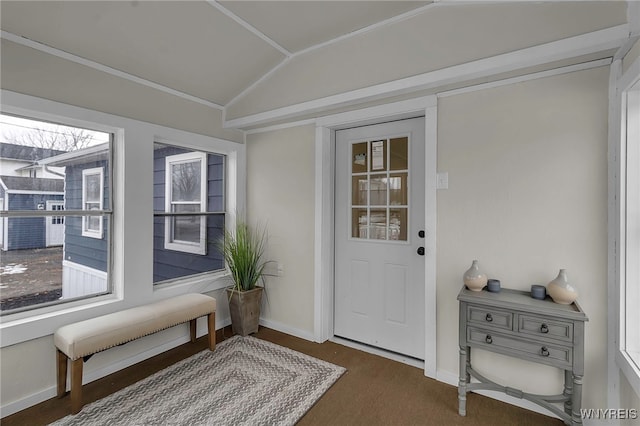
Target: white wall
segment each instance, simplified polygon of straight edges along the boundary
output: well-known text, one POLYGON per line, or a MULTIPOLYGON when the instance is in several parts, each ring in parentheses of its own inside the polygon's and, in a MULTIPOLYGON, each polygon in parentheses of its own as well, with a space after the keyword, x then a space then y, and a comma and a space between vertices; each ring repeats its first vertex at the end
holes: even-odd
MULTIPOLYGON (((586 328, 586 353, 583 403, 585 407, 606 408, 606 369, 607 291, 607 124, 608 66, 595 69, 439 99, 438 116, 438 170, 449 172, 449 189, 438 192, 437 262, 438 304, 438 370, 457 372, 457 295, 461 286, 461 275, 475 258, 488 275, 500 279, 503 287, 528 290, 532 284, 546 284, 556 276, 560 268, 566 268, 571 282, 579 289, 579 301, 589 318, 586 328)), ((561 389, 562 374, 554 369, 484 353, 477 350, 474 364, 491 378, 496 378, 535 393, 561 389)))
MULTIPOLYGON (((456 297, 462 285, 461 275, 475 258, 490 276, 501 279, 503 287, 528 290, 531 284, 546 284, 556 276, 560 268, 566 268, 570 279, 580 290, 579 301, 590 318, 586 326, 586 367, 583 404, 591 408, 607 408, 606 370, 607 278, 607 116, 608 66, 595 69, 442 98, 438 102, 438 171, 449 173, 449 189, 437 192, 437 370, 444 377, 458 377, 458 305, 456 297)), ((249 210, 256 209, 255 217, 277 218, 278 245, 290 246, 299 260, 313 253, 313 239, 304 237, 304 228, 296 229, 308 220, 313 189, 311 164, 307 173, 300 173, 313 146, 314 135, 310 126, 248 136, 248 178, 249 210), (280 220, 295 224, 287 234, 281 234, 280 220), (284 193, 280 188, 283 184, 292 191, 284 193)), ((488 376, 531 392, 558 392, 564 377, 559 370, 478 350, 474 352, 474 364, 488 376)), ((309 330, 311 312, 282 309, 270 314, 291 329, 309 330)), ((305 283, 311 279, 312 270, 287 273, 287 282, 305 283)), ((282 306, 294 299, 283 293, 272 293, 271 306, 282 306)))
MULTIPOLYGON (((283 271, 281 276, 267 278, 266 302, 261 316, 265 323, 274 322, 294 334, 313 339, 314 232, 314 126, 292 128, 275 132, 247 135, 247 215, 250 224, 259 224, 268 226, 269 242, 267 258, 280 264, 283 271)), ((270 271, 277 269, 272 264, 270 271)))

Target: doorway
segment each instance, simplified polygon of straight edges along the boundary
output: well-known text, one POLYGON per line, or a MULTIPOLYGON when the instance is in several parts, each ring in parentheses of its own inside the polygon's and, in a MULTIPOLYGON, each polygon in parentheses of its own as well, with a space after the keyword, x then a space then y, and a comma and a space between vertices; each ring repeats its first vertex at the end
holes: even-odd
MULTIPOLYGON (((64 216, 45 216, 46 224, 46 245, 47 247, 63 245, 64 237, 64 216)), ((51 211, 60 211, 64 210, 64 201, 56 201, 50 200, 46 202, 46 210, 51 211)))
POLYGON ((335 191, 335 268, 334 335, 340 337, 422 360, 425 352, 425 247, 425 167, 425 121, 422 117, 337 131, 335 157, 336 172, 335 191))
POLYGON ((436 236, 437 116, 437 97, 432 95, 328 115, 316 119, 315 158, 315 202, 314 299, 314 339, 318 342, 334 339, 347 345, 416 366, 423 366, 425 376, 436 378, 437 374, 436 307, 436 236), (425 152, 421 165, 425 172, 424 189, 425 204, 424 222, 425 226, 424 287, 424 362, 416 359, 337 337, 334 332, 335 316, 335 231, 336 133, 345 129, 407 119, 424 116, 425 140, 425 152))

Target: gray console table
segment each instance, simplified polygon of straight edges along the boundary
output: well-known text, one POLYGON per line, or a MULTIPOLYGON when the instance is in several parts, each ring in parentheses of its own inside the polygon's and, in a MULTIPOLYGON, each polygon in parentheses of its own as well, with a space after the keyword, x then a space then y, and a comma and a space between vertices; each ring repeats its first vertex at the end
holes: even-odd
POLYGON ((584 326, 588 318, 578 304, 564 305, 556 304, 547 296, 546 300, 531 299, 529 292, 503 289, 498 293, 492 293, 485 290, 478 292, 471 291, 463 287, 458 296, 459 310, 460 375, 458 393, 460 416, 466 416, 466 393, 475 390, 489 390, 503 392, 511 396, 531 401, 553 412, 567 424, 574 425, 583 424, 580 413, 584 368, 584 326), (564 369, 564 391, 557 395, 536 395, 498 384, 484 377, 471 367, 471 351, 473 347, 564 369), (479 383, 471 383, 471 377, 477 379, 479 383), (556 405, 564 403, 564 410, 556 405))

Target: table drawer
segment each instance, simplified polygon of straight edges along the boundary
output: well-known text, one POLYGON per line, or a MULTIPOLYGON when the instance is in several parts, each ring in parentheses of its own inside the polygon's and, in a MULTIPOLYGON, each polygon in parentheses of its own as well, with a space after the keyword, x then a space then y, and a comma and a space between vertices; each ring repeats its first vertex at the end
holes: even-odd
POLYGON ((539 317, 520 314, 518 321, 518 332, 529 335, 535 336, 539 338, 548 338, 555 339, 570 343, 573 342, 573 323, 546 319, 539 317))
POLYGON ((499 310, 471 305, 467 309, 467 318, 469 323, 473 325, 480 325, 483 327, 487 327, 508 330, 513 330, 513 313, 499 310))
POLYGON ((482 347, 488 350, 518 356, 522 358, 562 368, 570 368, 572 364, 572 348, 556 344, 539 343, 518 339, 511 336, 487 330, 483 330, 469 327, 467 330, 467 336, 468 342, 482 347))

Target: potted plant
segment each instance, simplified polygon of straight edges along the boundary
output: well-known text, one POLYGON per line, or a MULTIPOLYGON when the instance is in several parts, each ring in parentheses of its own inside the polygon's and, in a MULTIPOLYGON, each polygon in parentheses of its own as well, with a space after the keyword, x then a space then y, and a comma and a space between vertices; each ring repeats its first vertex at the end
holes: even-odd
POLYGON ((234 285, 226 289, 229 300, 229 305, 233 332, 240 335, 245 336, 258 331, 261 304, 264 287, 257 284, 264 282, 264 268, 268 262, 263 260, 266 241, 266 228, 253 230, 243 220, 238 220, 232 230, 225 230, 224 239, 220 242, 222 251, 234 285))

